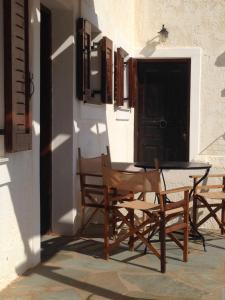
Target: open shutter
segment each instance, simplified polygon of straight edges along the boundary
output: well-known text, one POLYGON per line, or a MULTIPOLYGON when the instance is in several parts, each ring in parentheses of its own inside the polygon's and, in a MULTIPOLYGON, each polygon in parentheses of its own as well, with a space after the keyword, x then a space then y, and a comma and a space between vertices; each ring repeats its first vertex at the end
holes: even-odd
POLYGON ((102 60, 102 66, 101 91, 101 98, 103 103, 112 103, 112 59, 113 43, 109 38, 105 37, 104 36, 101 42, 102 60))
POLYGON ((135 107, 135 105, 137 101, 137 60, 133 58, 129 58, 128 62, 129 74, 129 107, 135 107))
POLYGON ((28 39, 29 35, 29 30, 28 26, 29 22, 28 15, 28 0, 4 0, 4 72, 5 86, 4 84, 5 102, 5 147, 7 152, 11 152, 22 151, 31 149, 31 126, 29 86, 29 43, 28 39))
POLYGON ((77 21, 77 63, 76 61, 77 67, 77 96, 79 100, 87 101, 87 100, 91 98, 91 87, 90 83, 91 69, 91 24, 86 20, 80 17, 77 21))
POLYGON ((117 48, 117 52, 114 53, 114 93, 115 101, 117 106, 122 106, 124 103, 124 57, 126 57, 128 55, 125 50, 121 48, 117 48))

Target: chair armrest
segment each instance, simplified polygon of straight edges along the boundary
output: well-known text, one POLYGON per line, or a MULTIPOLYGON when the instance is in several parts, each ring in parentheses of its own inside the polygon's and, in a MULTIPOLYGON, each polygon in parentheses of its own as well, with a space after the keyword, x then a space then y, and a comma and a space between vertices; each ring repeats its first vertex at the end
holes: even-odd
POLYGON ((176 193, 184 191, 184 192, 187 191, 191 190, 193 188, 190 186, 183 186, 185 187, 181 187, 167 190, 160 192, 161 195, 165 195, 173 193, 176 193))
POLYGON ((138 171, 126 170, 115 170, 122 173, 131 174, 136 174, 141 172, 142 171, 138 171))
MULTIPOLYGON (((211 174, 207 176, 207 178, 210 177, 225 177, 225 174, 211 174)), ((198 179, 204 176, 205 175, 190 175, 189 178, 196 179, 198 179)))
POLYGON ((91 173, 83 173, 77 172, 77 175, 83 176, 96 177, 102 177, 102 174, 95 173, 97 174, 91 173))
POLYGON ((222 188, 223 190, 224 186, 225 185, 220 184, 216 185, 216 184, 212 185, 200 185, 195 188, 197 190, 202 190, 217 189, 222 188))

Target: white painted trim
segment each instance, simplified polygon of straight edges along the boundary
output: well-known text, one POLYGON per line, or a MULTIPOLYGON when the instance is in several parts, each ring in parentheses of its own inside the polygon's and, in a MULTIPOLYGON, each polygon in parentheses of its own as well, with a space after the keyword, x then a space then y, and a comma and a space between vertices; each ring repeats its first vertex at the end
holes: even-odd
POLYGON ((191 58, 191 81, 190 104, 190 129, 189 152, 189 160, 194 160, 199 153, 200 129, 200 99, 201 77, 201 56, 202 49, 197 47, 195 48, 165 48, 157 49, 149 56, 145 56, 140 54, 142 49, 136 49, 134 57, 139 58, 144 58, 148 59, 155 58, 191 58))

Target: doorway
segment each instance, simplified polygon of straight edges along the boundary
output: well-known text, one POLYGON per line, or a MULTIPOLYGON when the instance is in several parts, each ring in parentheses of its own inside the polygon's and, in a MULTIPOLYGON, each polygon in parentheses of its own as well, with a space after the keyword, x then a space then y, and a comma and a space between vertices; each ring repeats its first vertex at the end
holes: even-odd
POLYGON ((45 234, 51 230, 52 192, 52 156, 51 151, 52 129, 52 67, 51 62, 52 44, 52 31, 51 12, 48 8, 41 4, 41 24, 40 37, 41 43, 40 47, 41 51, 40 58, 40 210, 41 232, 42 235, 45 234))
POLYGON ((153 162, 155 157, 162 161, 189 161, 189 140, 190 106, 190 73, 191 59, 156 59, 154 60, 138 60, 137 76, 138 78, 138 98, 137 109, 135 115, 135 161, 148 161, 153 162))

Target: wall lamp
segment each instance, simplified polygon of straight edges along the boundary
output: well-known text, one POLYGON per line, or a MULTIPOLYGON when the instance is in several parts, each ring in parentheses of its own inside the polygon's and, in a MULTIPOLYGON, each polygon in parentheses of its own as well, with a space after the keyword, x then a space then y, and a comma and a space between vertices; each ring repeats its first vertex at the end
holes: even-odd
POLYGON ((169 32, 167 30, 164 26, 163 24, 162 27, 160 31, 158 32, 159 34, 160 40, 161 42, 165 42, 168 37, 169 32))

